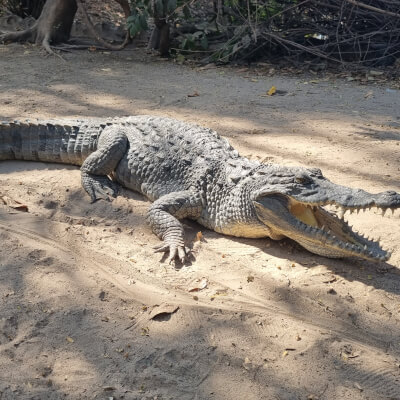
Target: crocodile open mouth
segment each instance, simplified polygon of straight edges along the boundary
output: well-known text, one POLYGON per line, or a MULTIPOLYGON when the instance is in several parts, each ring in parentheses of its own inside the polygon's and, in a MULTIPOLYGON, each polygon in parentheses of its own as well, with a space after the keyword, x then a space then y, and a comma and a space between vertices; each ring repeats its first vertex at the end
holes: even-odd
MULTIPOLYGON (((294 217, 298 220, 297 226, 312 234, 312 235, 323 239, 325 246, 329 247, 338 248, 349 255, 359 256, 364 258, 384 261, 390 258, 391 253, 383 249, 378 240, 374 240, 366 237, 360 233, 355 231, 344 219, 344 214, 348 211, 352 213, 372 207, 345 207, 337 205, 338 211, 337 213, 327 210, 327 206, 335 206, 335 203, 320 205, 309 205, 297 202, 296 200, 290 199, 289 210, 294 217)), ((384 214, 385 209, 381 210, 384 214)))
MULTIPOLYGON (((377 206, 372 203, 366 206, 358 206, 346 207, 335 202, 307 203, 300 202, 289 196, 275 194, 261 197, 255 202, 257 214, 262 221, 276 234, 285 236, 294 240, 311 252, 324 256, 338 258, 355 256, 371 260, 384 261, 390 259, 391 253, 382 248, 379 241, 368 238, 357 232, 344 220, 343 216, 346 211, 357 212, 363 209, 377 206), (334 205, 340 209, 337 214, 329 209, 334 205)), ((387 210, 382 208, 383 213, 387 210)))

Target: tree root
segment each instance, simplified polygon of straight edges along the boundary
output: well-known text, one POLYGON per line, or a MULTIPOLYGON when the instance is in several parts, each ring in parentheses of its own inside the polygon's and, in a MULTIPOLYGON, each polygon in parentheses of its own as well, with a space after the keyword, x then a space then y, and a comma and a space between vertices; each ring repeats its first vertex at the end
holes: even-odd
POLYGON ((48 54, 57 56, 65 62, 64 58, 53 50, 50 44, 50 33, 48 32, 44 37, 41 42, 38 43, 37 27, 38 23, 35 23, 33 26, 23 31, 15 32, 11 32, 0 34, 0 42, 6 43, 7 42, 20 42, 25 41, 35 43, 41 45, 45 50, 48 54))
POLYGON ((41 44, 48 54, 56 56, 62 60, 65 61, 65 60, 61 55, 56 52, 51 48, 49 40, 50 40, 50 35, 48 32, 43 39, 41 44))
POLYGON ((37 32, 37 21, 33 26, 25 30, 16 32, 8 32, 0 33, 0 42, 4 43, 7 42, 21 42, 23 41, 34 42, 37 32))
MULTIPOLYGON (((85 50, 93 47, 95 45, 91 43, 89 44, 80 44, 62 43, 64 44, 56 45, 52 45, 51 48, 55 50, 66 52, 71 52, 74 50, 85 50)), ((96 50, 108 50, 108 49, 104 47, 96 46, 96 50)))

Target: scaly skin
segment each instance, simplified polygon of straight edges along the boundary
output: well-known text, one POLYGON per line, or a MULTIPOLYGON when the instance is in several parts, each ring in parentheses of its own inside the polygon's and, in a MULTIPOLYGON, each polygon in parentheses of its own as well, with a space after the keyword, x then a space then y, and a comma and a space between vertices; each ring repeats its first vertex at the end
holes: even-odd
POLYGON ((342 219, 324 209, 326 205, 336 205, 344 211, 352 211, 376 206, 385 212, 388 208, 393 210, 400 207, 400 194, 391 191, 375 194, 334 184, 322 176, 321 170, 259 163, 239 156, 226 140, 220 137, 212 130, 166 118, 146 116, 104 120, 74 121, 71 126, 52 122, 38 123, 4 123, 0 125, 0 160, 16 159, 54 162, 81 165, 83 186, 93 201, 115 197, 117 192, 115 181, 130 189, 140 192, 153 202, 149 209, 147 219, 153 230, 164 242, 156 251, 169 252, 169 261, 178 258, 183 262, 185 258, 184 233, 180 218, 191 218, 208 228, 227 235, 252 238, 269 237, 276 240, 288 237, 294 240, 313 253, 332 258, 354 256, 372 260, 388 260, 390 253, 382 249, 378 242, 368 239, 357 233, 342 219))

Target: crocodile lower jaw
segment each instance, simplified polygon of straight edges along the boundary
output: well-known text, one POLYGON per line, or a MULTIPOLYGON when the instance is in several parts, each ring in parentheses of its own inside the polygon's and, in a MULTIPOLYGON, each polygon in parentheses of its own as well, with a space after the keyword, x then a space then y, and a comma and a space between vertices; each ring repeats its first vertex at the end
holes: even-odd
POLYGON ((341 207, 339 211, 339 215, 325 210, 323 205, 315 206, 303 205, 303 212, 299 213, 297 205, 297 215, 292 213, 296 220, 296 230, 303 233, 296 237, 290 236, 307 249, 320 255, 332 257, 348 257, 355 256, 371 260, 384 261, 388 260, 392 256, 390 252, 383 249, 378 240, 370 239, 355 231, 343 218, 344 213, 349 210, 354 211, 362 209, 349 209, 341 207))

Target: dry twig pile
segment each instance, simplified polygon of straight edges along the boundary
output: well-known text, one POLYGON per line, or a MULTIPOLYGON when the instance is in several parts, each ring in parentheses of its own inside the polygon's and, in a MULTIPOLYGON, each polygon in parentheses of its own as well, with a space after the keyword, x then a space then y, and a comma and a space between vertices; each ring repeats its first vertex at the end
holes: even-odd
POLYGON ((221 60, 257 58, 261 55, 284 57, 295 63, 310 59, 326 60, 348 66, 380 66, 393 64, 400 53, 400 0, 286 0, 278 2, 273 0, 236 0, 231 7, 220 7, 217 11, 217 22, 230 39, 217 55, 221 60))

